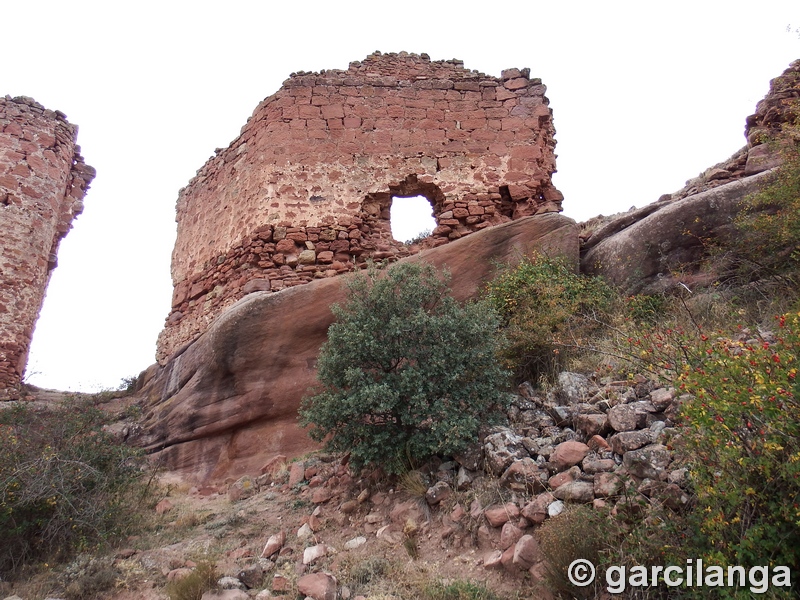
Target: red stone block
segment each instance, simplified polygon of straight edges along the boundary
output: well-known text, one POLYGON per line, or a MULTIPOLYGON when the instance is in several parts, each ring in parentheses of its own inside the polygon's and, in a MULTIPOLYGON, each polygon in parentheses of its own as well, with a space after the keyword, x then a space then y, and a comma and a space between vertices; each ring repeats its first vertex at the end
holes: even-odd
POLYGON ((321 106, 322 117, 326 119, 343 118, 345 115, 343 107, 339 104, 323 106, 321 106))
POLYGON ((323 115, 321 113, 320 107, 309 105, 299 105, 298 108, 298 115, 300 119, 319 118, 323 115))

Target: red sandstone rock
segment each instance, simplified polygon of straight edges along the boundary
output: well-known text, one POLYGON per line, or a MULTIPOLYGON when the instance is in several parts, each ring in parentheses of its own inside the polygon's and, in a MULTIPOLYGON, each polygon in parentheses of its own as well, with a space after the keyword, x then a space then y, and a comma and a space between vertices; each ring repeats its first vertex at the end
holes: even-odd
POLYGON ((450 519, 455 522, 459 522, 463 519, 466 514, 464 510, 460 504, 456 504, 451 513, 450 514, 450 519))
POLYGON ((731 221, 738 212, 740 203, 744 198, 760 189, 770 174, 762 173, 748 178, 737 180, 704 192, 675 201, 667 200, 639 209, 638 214, 624 217, 626 225, 617 231, 613 223, 609 224, 610 229, 590 238, 591 247, 587 249, 582 261, 582 271, 588 274, 603 276, 627 294, 644 293, 659 293, 677 282, 675 276, 668 274, 677 268, 684 275, 697 267, 706 251, 705 241, 728 234, 731 221), (666 274, 664 265, 671 265, 666 274), (637 257, 633 261, 627 257, 637 257))
POLYGON ((314 600, 335 600, 337 586, 336 579, 331 575, 324 573, 314 573, 300 577, 297 582, 297 588, 301 595, 312 598, 314 600))
POLYGON ((567 470, 557 474, 549 478, 548 483, 550 489, 555 489, 565 484, 577 480, 581 473, 581 469, 576 465, 567 470))
POLYGON ((532 523, 537 524, 544 522, 548 515, 547 508, 552 502, 556 500, 555 496, 550 492, 546 492, 536 496, 533 500, 524 506, 521 512, 522 516, 532 523))
POLYGON ((576 418, 576 426, 578 430, 582 432, 587 436, 593 436, 599 434, 607 433, 609 427, 607 414, 579 414, 576 418))
POLYGON ((269 558, 278 552, 282 548, 286 538, 286 533, 282 531, 277 534, 270 536, 261 554, 261 558, 269 558))
POLYGON ((588 440, 587 444, 593 452, 607 451, 612 449, 611 448, 604 438, 599 435, 594 435, 588 440))
POLYGON ((649 430, 645 430, 631 431, 618 433, 612 436, 609 441, 612 450, 618 454, 623 455, 627 452, 638 449, 645 446, 653 441, 653 433, 649 430))
POLYGON ((620 404, 611 408, 608 412, 608 419, 609 423, 614 430, 618 432, 625 432, 645 428, 647 415, 657 411, 651 402, 645 401, 638 401, 626 404, 620 404))
POLYGON ((158 502, 155 508, 155 512, 159 515, 161 515, 172 510, 174 506, 171 501, 165 498, 158 502))
POLYGON ((567 441, 559 444, 549 458, 550 462, 554 464, 559 471, 566 469, 581 462, 586 456, 590 452, 590 448, 585 444, 575 441, 567 441))
POLYGON ((191 568, 182 567, 170 570, 166 578, 168 582, 177 581, 183 579, 193 572, 191 568))
POLYGON ((303 555, 303 564, 308 565, 313 563, 320 558, 328 554, 328 547, 324 544, 318 544, 310 547, 305 548, 303 555))
POLYGON ((511 522, 507 522, 502 526, 499 545, 500 550, 504 550, 513 545, 522 537, 523 533, 521 529, 511 522))
POLYGON ((500 558, 500 562, 503 567, 509 572, 513 574, 519 574, 519 568, 514 565, 513 561, 515 550, 515 545, 510 547, 503 551, 500 558))
POLYGON ((484 512, 484 515, 488 523, 493 527, 500 527, 505 523, 518 517, 520 513, 516 504, 512 503, 505 503, 507 504, 487 508, 484 512))
POLYGON ((226 554, 230 559, 236 560, 244 558, 253 556, 252 551, 249 547, 242 547, 235 549, 228 552, 226 554))
POLYGON ((272 582, 272 590, 276 592, 284 592, 288 590, 291 586, 291 582, 285 577, 281 575, 274 575, 272 582))
MULTIPOLYGON (((226 311, 207 332, 166 365, 149 370, 141 395, 145 405, 142 434, 137 437, 138 443, 161 458, 167 467, 202 481, 215 481, 260 471, 266 457, 281 453, 291 459, 317 447, 297 425, 297 411, 301 398, 315 381, 314 363, 333 318, 328 306, 345 298, 341 282, 329 277, 271 294, 250 294, 226 311)), ((492 227, 404 260, 424 260, 450 269, 452 293, 457 300, 469 299, 492 274, 494 261, 513 260, 537 248, 551 255, 563 254, 577 263, 577 228, 573 221, 557 214, 545 214, 492 227)))
POLYGON ((293 487, 304 481, 305 477, 305 466, 303 461, 298 461, 291 464, 290 473, 288 483, 289 487, 293 487))
POLYGON ((583 503, 591 503, 594 499, 594 487, 592 483, 580 481, 574 481, 563 484, 553 491, 554 496, 560 500, 583 503))
POLYGON ((622 480, 617 474, 609 472, 599 472, 594 475, 593 489, 595 498, 603 498, 616 495, 621 491, 623 482, 622 480))
POLYGON ((287 457, 284 455, 277 455, 272 458, 261 468, 260 472, 263 474, 269 474, 274 477, 277 473, 286 468, 287 461, 287 457))
POLYGON ((514 552, 512 562, 514 566, 521 570, 525 571, 529 569, 535 564, 543 559, 539 547, 537 540, 531 535, 525 535, 514 545, 514 552))
POLYGON ((320 504, 324 503, 328 501, 333 497, 333 493, 330 489, 326 488, 319 488, 312 493, 311 501, 315 504, 320 504))
POLYGON ((500 532, 495 528, 490 527, 486 524, 482 524, 478 528, 476 536, 477 537, 478 547, 482 549, 488 549, 493 548, 500 543, 499 542, 500 532))
POLYGON ((513 490, 523 492, 541 492, 544 488, 544 483, 547 474, 540 469, 533 459, 528 456, 519 460, 514 461, 502 475, 500 481, 501 484, 513 490))
POLYGON ((485 568, 498 568, 502 567, 501 559, 503 554, 503 552, 499 550, 493 550, 484 556, 483 563, 485 568))
POLYGON ((657 412, 663 411, 671 405, 676 395, 675 388, 660 388, 652 391, 650 394, 650 400, 657 412))

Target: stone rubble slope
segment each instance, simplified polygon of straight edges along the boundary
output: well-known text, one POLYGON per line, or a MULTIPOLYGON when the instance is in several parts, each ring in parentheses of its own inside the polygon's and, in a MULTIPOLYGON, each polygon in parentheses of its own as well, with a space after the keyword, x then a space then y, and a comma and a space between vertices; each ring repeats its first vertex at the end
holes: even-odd
MULTIPOLYGON (((597 379, 564 371, 553 388, 542 390, 525 383, 519 386, 508 410, 508 425, 486 429, 472 447, 456 457, 434 458, 414 472, 421 489, 384 475, 379 467, 355 475, 348 467, 348 457, 316 453, 292 462, 284 455, 273 455, 250 474, 213 485, 200 485, 183 492, 173 492, 155 507, 166 522, 161 546, 134 539, 113 558, 98 559, 159 586, 192 573, 201 555, 213 557, 221 577, 216 591, 207 592, 203 599, 291 597, 298 591, 311 599, 368 598, 369 589, 350 578, 353 564, 380 557, 417 564, 406 555, 409 539, 417 549, 421 560, 437 577, 481 581, 497 592, 517 590, 523 576, 534 586, 543 586, 546 557, 539 546, 535 529, 548 519, 557 518, 569 503, 583 504, 615 514, 615 504, 635 497, 680 512, 689 502, 686 467, 673 448, 679 444, 678 408, 688 397, 641 375, 625 380, 597 379)), ((77 577, 92 567, 86 560, 67 570, 65 577, 77 577)), ((545 587, 534 587, 537 597, 549 598, 545 587)))

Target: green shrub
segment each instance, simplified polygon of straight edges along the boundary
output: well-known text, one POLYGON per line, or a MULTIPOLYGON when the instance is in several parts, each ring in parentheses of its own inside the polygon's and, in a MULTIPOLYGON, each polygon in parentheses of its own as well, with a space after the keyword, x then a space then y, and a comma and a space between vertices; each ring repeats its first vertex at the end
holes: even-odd
POLYGON ((22 404, 0 409, 0 528, 3 538, 0 548, 0 572, 10 572, 32 560, 58 554, 66 556, 75 550, 85 550, 123 534, 133 525, 136 512, 134 504, 142 497, 136 451, 116 441, 102 430, 104 414, 88 404, 76 402, 46 410, 37 410, 22 404))
POLYGON ((349 581, 358 586, 365 586, 370 583, 385 577, 389 570, 390 565, 386 559, 378 557, 371 557, 355 564, 349 569, 349 581))
POLYGON ((417 244, 426 239, 430 237, 432 233, 430 229, 426 229, 421 231, 411 238, 402 243, 409 245, 417 244))
POLYGON ((667 297, 661 294, 646 295, 644 294, 637 294, 627 298, 625 302, 625 314, 636 323, 656 323, 663 318, 664 313, 668 306, 668 301, 667 297))
MULTIPOLYGON (((796 382, 800 361, 800 313, 790 313, 777 318, 774 343, 754 339, 743 329, 704 334, 698 327, 684 331, 653 326, 650 331, 628 338, 631 356, 638 356, 643 366, 669 379, 687 399, 681 408, 676 451, 689 470, 692 500, 686 513, 672 513, 661 507, 619 512, 626 519, 625 528, 617 532, 607 564, 654 565, 683 564, 687 558, 702 558, 706 565, 788 566, 795 574, 800 566, 800 473, 800 388, 796 382)), ((719 597, 744 598, 751 596, 748 588, 721 591, 719 597)), ((689 597, 706 597, 707 590, 682 588, 680 593, 689 597)), ((789 597, 789 592, 776 588, 770 597, 789 597)))
POLYGON ((327 342, 322 346, 318 363, 319 390, 304 400, 300 413, 303 426, 311 426, 310 436, 317 441, 325 441, 328 450, 351 452, 351 464, 355 469, 373 461, 391 472, 402 472, 408 460, 423 460, 435 454, 449 455, 463 449, 477 435, 480 425, 498 418, 508 396, 502 391, 507 376, 496 358, 502 339, 498 334, 498 317, 486 303, 468 303, 462 306, 447 294, 447 283, 432 266, 416 263, 400 263, 379 274, 374 268, 349 280, 347 304, 332 308, 337 320, 329 329, 327 342))
POLYGON ((536 381, 543 377, 548 378, 564 367, 569 359, 577 355, 608 314, 617 295, 602 279, 581 276, 563 259, 534 255, 522 259, 516 266, 504 268, 488 285, 486 291, 487 299, 503 318, 505 332, 510 343, 503 355, 509 367, 515 369, 516 379, 536 381))
POLYGON ((115 568, 110 559, 100 560, 87 559, 89 560, 79 560, 86 565, 76 573, 71 574, 70 580, 65 589, 64 595, 67 600, 91 600, 98 597, 101 593, 114 589, 120 576, 120 572, 115 568))
POLYGON ((695 543, 709 561, 748 566, 769 564, 789 566, 796 574, 800 568, 800 445, 800 388, 797 382, 797 373, 800 366, 800 313, 791 313, 778 318, 775 344, 734 341, 727 337, 703 338, 697 347, 704 359, 700 364, 684 366, 680 387, 696 398, 682 407, 684 439, 692 459, 690 470, 696 496, 696 507, 692 514, 695 530, 695 543))

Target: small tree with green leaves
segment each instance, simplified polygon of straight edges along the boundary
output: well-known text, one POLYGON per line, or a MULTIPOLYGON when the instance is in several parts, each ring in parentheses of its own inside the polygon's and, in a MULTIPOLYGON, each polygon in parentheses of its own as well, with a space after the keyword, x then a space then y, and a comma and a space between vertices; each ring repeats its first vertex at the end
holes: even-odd
POLYGON ((354 469, 369 463, 379 464, 389 472, 399 472, 409 460, 422 460, 437 454, 447 455, 460 451, 477 436, 480 425, 498 418, 508 398, 504 391, 507 375, 496 357, 502 345, 497 314, 485 303, 473 302, 462 305, 448 295, 447 275, 439 275, 433 266, 419 263, 400 263, 381 273, 373 268, 349 280, 347 304, 331 307, 337 320, 330 328, 318 362, 319 389, 303 401, 300 414, 303 426, 311 426, 310 435, 333 451, 349 451, 354 469))

